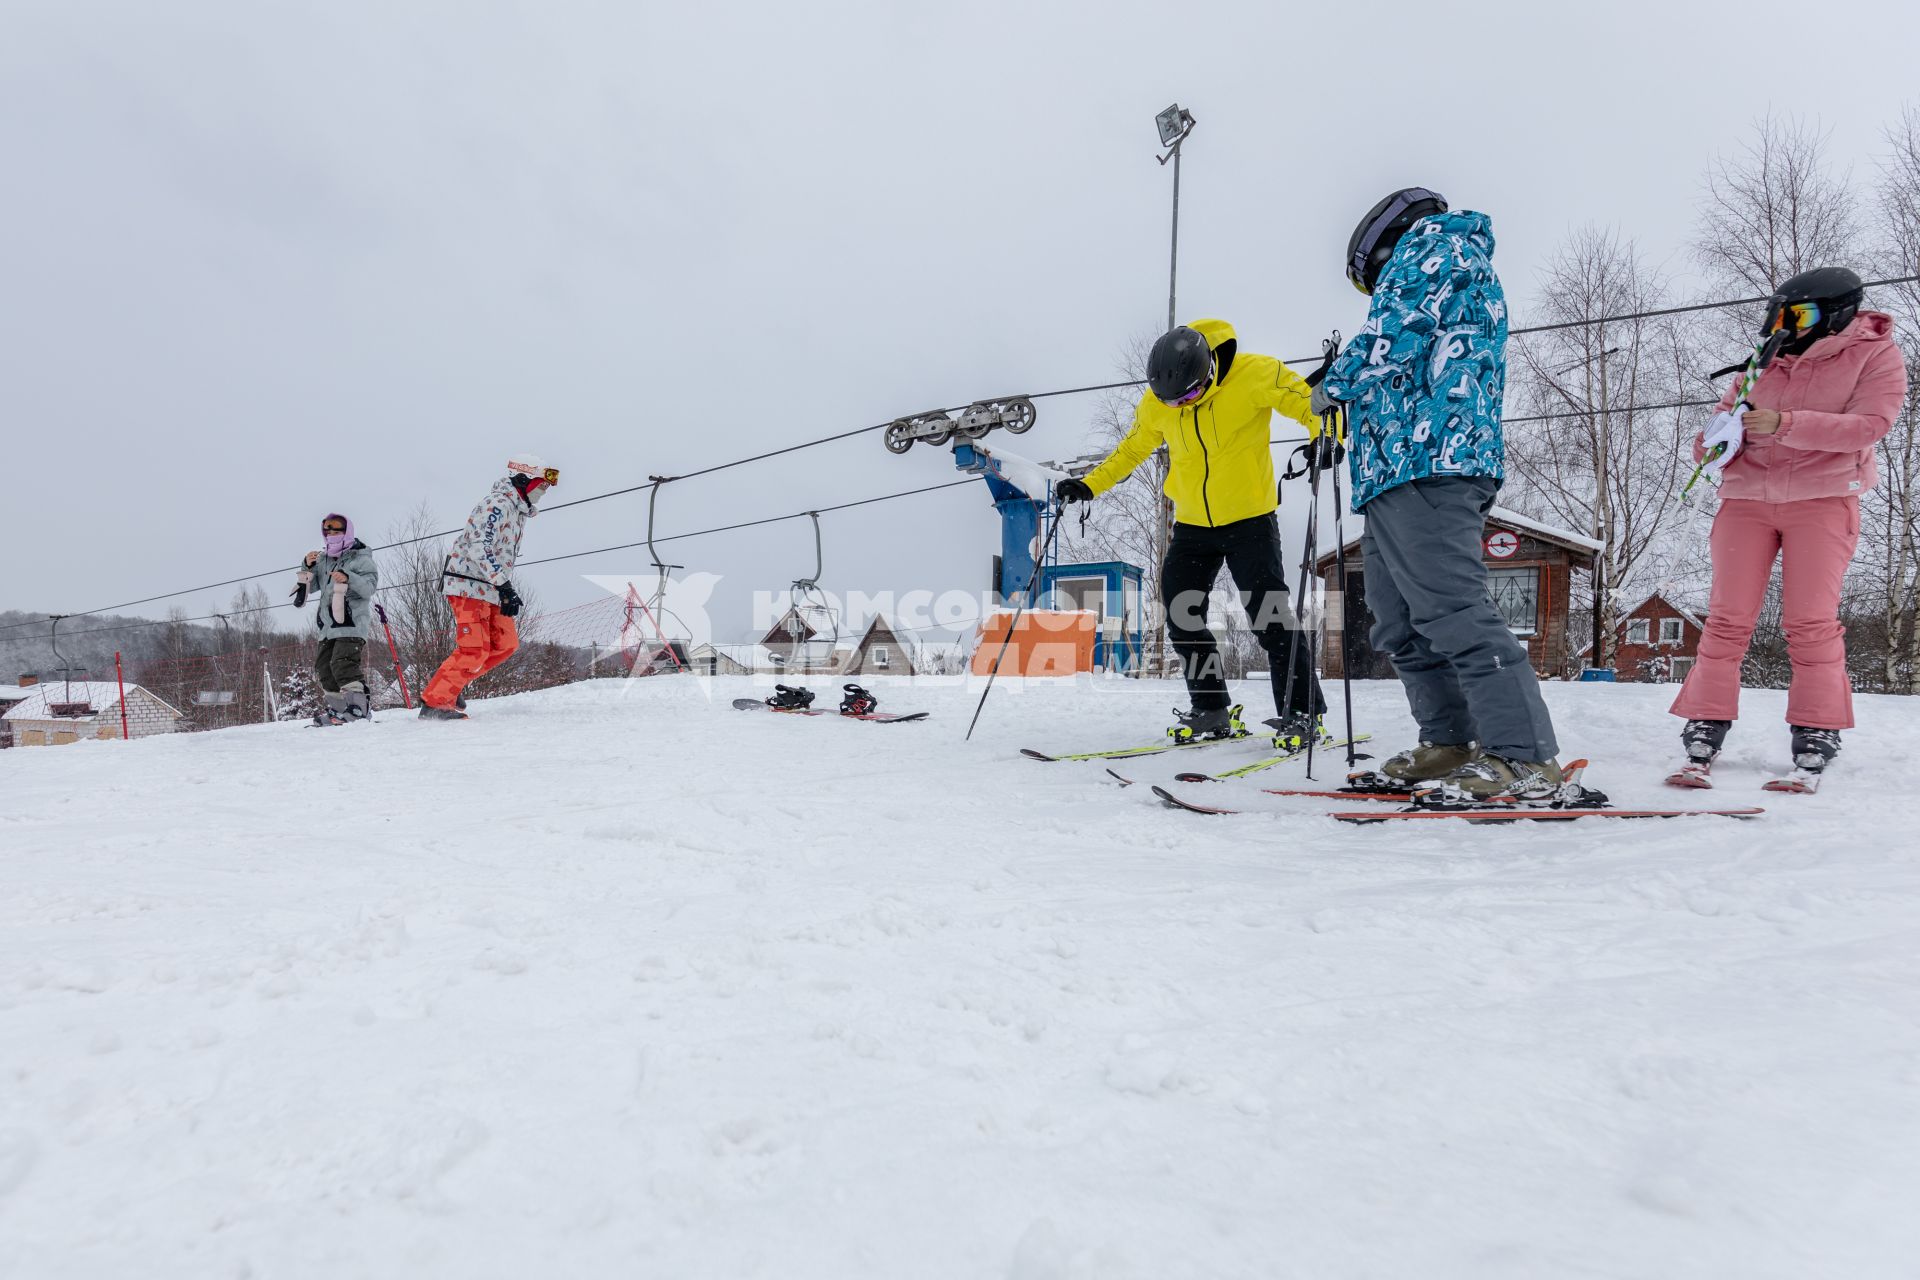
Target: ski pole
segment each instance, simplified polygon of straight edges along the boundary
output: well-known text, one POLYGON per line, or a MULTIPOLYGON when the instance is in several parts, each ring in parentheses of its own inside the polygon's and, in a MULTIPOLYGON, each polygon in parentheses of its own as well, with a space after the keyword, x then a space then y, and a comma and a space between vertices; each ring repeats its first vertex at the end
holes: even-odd
POLYGON ((383 606, 376 601, 373 606, 381 622, 387 638, 396 676, 403 698, 403 708, 411 710, 412 705, 397 647, 383 606))
MULTIPOLYGON (((1299 663, 1301 639, 1305 624, 1307 584, 1317 543, 1318 489, 1320 469, 1319 440, 1302 445, 1295 455, 1306 453, 1306 469, 1304 473, 1289 468, 1282 476, 1283 481, 1304 474, 1309 478, 1310 504, 1303 544, 1303 556, 1292 619, 1293 629, 1288 648, 1287 669, 1282 689, 1281 705, 1277 710, 1283 721, 1290 713, 1299 663)), ((1318 735, 1316 725, 1308 732, 1307 776, 1311 778, 1313 744, 1318 735)), ((1311 644, 1308 651, 1308 662, 1312 662, 1311 644)))
MULTIPOLYGON (((1788 330, 1781 329, 1774 332, 1755 347, 1742 372, 1732 403, 1736 407, 1746 402, 1749 394, 1760 375, 1771 362, 1789 336, 1788 330)), ((1705 453, 1694 469, 1679 495, 1683 503, 1688 502, 1696 483, 1711 464, 1725 453, 1724 443, 1716 445, 1705 453)))
POLYGON ((964 740, 970 740, 1012 637, 1036 588, 1039 575, 1055 543, 1062 522, 1061 509, 1055 508, 1051 529, 1020 599, 989 672, 989 676, 968 728, 964 740))
MULTIPOLYGON (((1341 626, 1342 680, 1345 715, 1347 765, 1350 771, 1363 754, 1356 751, 1352 693, 1351 662, 1352 648, 1349 629, 1347 560, 1343 518, 1345 502, 1342 491, 1339 462, 1337 457, 1333 471, 1333 492, 1338 568, 1338 588, 1341 595, 1341 626)), ((1347 410, 1343 404, 1336 412, 1338 420, 1338 441, 1345 446, 1349 432, 1347 410)))

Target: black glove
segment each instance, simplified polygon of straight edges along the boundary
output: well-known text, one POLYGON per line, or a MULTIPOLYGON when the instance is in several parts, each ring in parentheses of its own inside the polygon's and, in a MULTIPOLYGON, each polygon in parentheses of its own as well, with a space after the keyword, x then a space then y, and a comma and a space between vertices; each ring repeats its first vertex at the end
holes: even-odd
POLYGON ((1341 403, 1329 395, 1323 385, 1317 385, 1313 388, 1310 404, 1310 411, 1316 416, 1323 416, 1334 411, 1341 403))
POLYGON ((1058 483, 1055 490, 1056 495, 1063 503, 1089 502, 1093 500, 1095 495, 1089 486, 1081 479, 1067 479, 1058 483))
POLYGON ((501 615, 510 618, 517 616, 522 608, 523 602, 509 581, 500 585, 497 589, 501 601, 500 609, 501 615))

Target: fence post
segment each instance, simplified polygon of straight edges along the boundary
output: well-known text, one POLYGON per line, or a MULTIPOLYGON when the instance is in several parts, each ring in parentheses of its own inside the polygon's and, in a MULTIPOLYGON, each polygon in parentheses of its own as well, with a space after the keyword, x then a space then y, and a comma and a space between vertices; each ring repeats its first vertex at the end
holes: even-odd
POLYGON ((120 651, 116 651, 115 656, 116 678, 119 691, 119 702, 123 733, 123 741, 130 741, 130 733, 126 701, 122 656, 120 651))

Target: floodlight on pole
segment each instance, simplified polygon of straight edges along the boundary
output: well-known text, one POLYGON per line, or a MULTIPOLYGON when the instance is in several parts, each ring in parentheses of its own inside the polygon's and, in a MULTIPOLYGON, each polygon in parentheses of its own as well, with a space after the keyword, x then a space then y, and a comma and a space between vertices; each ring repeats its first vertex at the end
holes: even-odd
POLYGON ((1171 330, 1177 324, 1176 300, 1180 163, 1182 145, 1195 126, 1197 120, 1175 102, 1155 117, 1161 145, 1168 149, 1156 159, 1163 167, 1171 158, 1174 166, 1168 317, 1166 329, 1171 330))

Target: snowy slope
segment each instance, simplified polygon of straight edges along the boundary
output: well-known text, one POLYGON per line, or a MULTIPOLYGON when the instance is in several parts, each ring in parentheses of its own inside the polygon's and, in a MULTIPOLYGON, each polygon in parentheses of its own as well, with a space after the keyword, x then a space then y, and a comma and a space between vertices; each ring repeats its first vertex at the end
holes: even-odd
MULTIPOLYGON (((961 742, 972 689, 880 686, 889 711, 932 707, 933 721, 895 726, 738 713, 725 705, 749 683, 665 678, 476 702, 474 722, 255 730, 0 753, 0 1277, 154 1276, 1383 1277, 1910 1277, 1920 1248, 1920 889, 1913 809, 1894 792, 1920 765, 1920 702, 1866 698, 1840 768, 1818 797, 1761 796, 1757 786, 1785 750, 1779 694, 1752 694, 1718 792, 1686 794, 1656 784, 1672 735, 1664 688, 1551 685, 1548 694, 1570 747, 1597 760, 1588 780, 1623 801, 1767 803, 1765 819, 1405 829, 1334 824, 1317 803, 1208 788, 1264 811, 1227 819, 1168 812, 1089 765, 1028 763, 1015 748, 1097 746, 1158 733, 1175 688, 997 687, 974 743, 961 742)), ((1361 685, 1361 718, 1389 751, 1412 733, 1394 686, 1361 685)), ((1129 764, 1143 778, 1252 753, 1241 745, 1129 764)))

